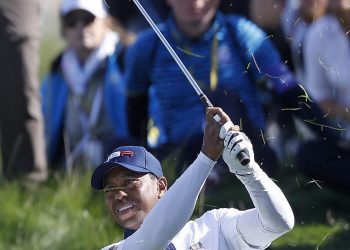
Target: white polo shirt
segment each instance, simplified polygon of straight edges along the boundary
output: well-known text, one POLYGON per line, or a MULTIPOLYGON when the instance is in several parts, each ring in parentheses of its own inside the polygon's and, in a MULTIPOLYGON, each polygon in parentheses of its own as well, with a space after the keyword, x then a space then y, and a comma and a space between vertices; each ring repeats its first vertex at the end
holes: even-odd
POLYGON ((193 250, 198 249, 217 250, 240 249, 266 249, 272 241, 290 230, 294 224, 294 216, 288 202, 282 192, 272 180, 260 169, 254 174, 246 176, 237 176, 246 187, 256 208, 243 211, 231 208, 216 209, 209 211, 194 221, 188 221, 191 216, 199 193, 206 179, 215 163, 208 158, 201 152, 196 160, 172 186, 149 213, 141 227, 133 234, 125 240, 108 246, 101 250, 161 250, 165 249, 170 250, 193 250))

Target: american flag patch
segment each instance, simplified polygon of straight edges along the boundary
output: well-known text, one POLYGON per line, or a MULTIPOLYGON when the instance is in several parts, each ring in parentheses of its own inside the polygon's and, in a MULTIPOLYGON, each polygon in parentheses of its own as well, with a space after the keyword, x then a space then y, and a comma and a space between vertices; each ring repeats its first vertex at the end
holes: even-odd
POLYGON ((190 246, 190 250, 197 250, 204 249, 204 248, 201 242, 197 242, 199 243, 194 243, 190 246))
POLYGON ((132 157, 134 153, 132 152, 134 151, 126 150, 124 151, 118 151, 114 152, 108 156, 107 160, 104 162, 108 162, 112 159, 116 157, 124 156, 128 156, 132 157))
POLYGON ((132 157, 133 156, 133 152, 129 150, 125 151, 120 151, 120 156, 128 156, 132 157))

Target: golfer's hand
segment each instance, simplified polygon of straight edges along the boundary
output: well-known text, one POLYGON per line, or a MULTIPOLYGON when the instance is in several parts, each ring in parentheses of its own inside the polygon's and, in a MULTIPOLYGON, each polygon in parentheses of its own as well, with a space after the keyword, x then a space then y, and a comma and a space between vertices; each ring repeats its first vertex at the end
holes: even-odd
POLYGON ((206 121, 202 149, 201 151, 212 160, 217 161, 222 153, 223 149, 223 140, 219 136, 220 131, 222 124, 223 124, 231 120, 224 111, 220 108, 216 107, 208 107, 206 110, 206 121), (222 119, 219 124, 213 117, 217 115, 222 119))
POLYGON ((223 158, 229 168, 230 172, 240 175, 245 175, 254 173, 259 167, 257 163, 254 160, 254 154, 253 147, 250 140, 244 133, 239 131, 235 131, 234 129, 230 129, 226 134, 224 139, 224 143, 223 158), (249 165, 242 166, 236 155, 243 150, 247 154, 250 159, 249 165))

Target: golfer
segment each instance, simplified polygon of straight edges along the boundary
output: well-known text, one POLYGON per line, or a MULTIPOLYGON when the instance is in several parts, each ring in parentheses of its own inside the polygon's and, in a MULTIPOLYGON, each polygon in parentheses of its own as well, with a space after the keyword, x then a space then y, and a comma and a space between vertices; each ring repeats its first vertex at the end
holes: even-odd
POLYGON ((105 191, 105 198, 108 209, 115 221, 124 228, 124 240, 105 247, 102 250, 152 250, 175 249, 179 250, 196 249, 218 250, 233 249, 266 249, 272 241, 291 230, 294 224, 294 216, 290 206, 283 193, 271 179, 265 174, 254 160, 254 154, 250 140, 233 125, 229 117, 219 108, 207 108, 205 129, 201 151, 196 159, 167 191, 167 180, 163 175, 161 166, 159 161, 142 147, 134 146, 125 146, 115 149, 108 157, 106 161, 95 169, 92 176, 91 184, 94 189, 105 191), (210 210, 194 221, 190 220, 199 193, 205 181, 221 154, 229 169, 245 186, 252 200, 255 207, 251 209, 242 211, 232 208, 223 208, 210 210), (243 150, 248 154, 251 160, 247 166, 242 166, 236 158, 237 153, 243 150), (220 115, 223 126, 213 119, 213 115, 220 115))

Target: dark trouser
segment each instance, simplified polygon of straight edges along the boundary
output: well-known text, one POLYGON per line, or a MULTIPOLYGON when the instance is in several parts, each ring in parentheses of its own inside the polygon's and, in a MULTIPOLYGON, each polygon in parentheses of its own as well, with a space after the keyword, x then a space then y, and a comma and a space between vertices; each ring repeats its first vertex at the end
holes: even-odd
POLYGON ((350 183, 349 179, 350 175, 350 150, 341 148, 333 144, 320 141, 310 141, 301 145, 301 146, 296 159, 296 165, 299 170, 307 176, 313 179, 322 181, 319 185, 330 187, 350 194, 350 183))
POLYGON ((47 166, 45 152, 45 146, 43 128, 43 120, 41 110, 38 75, 39 39, 40 27, 39 0, 12 0, 10 1, 1 1, 0 6, 0 115, 0 127, 1 149, 3 164, 2 171, 5 177, 10 179, 22 175, 37 175, 37 179, 43 179, 47 174, 47 166))

